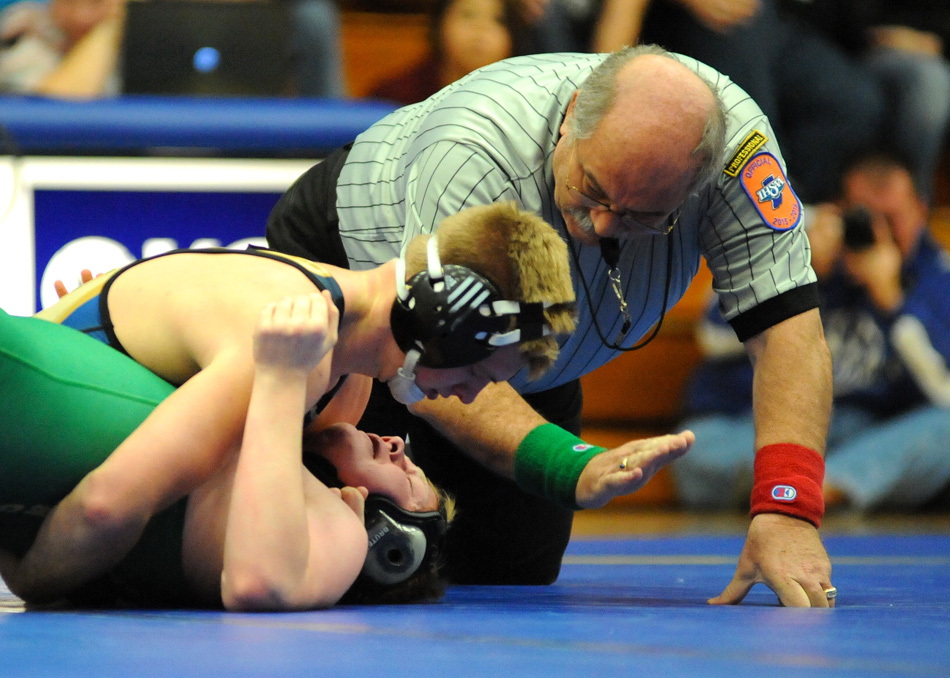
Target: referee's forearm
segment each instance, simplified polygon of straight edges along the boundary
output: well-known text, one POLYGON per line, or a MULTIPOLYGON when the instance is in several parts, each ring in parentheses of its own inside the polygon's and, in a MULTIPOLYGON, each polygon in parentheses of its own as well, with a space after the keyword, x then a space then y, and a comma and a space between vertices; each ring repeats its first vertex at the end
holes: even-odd
POLYGON ((802 445, 823 455, 825 446, 831 410, 832 386, 830 355, 823 337, 817 310, 813 309, 782 322, 745 342, 755 367, 754 390, 756 441, 756 450, 771 444, 792 443, 802 445))

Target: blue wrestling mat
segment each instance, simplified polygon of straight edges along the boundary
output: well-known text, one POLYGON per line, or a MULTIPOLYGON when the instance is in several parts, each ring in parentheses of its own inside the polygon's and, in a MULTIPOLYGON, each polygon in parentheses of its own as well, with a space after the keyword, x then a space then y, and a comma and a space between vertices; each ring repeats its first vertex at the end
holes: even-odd
POLYGON ((342 608, 310 613, 254 614, 177 611, 23 612, 7 592, 0 615, 0 675, 5 678, 46 677, 158 677, 409 676, 416 678, 455 676, 555 677, 560 676, 690 676, 950 676, 950 535, 825 536, 839 598, 835 610, 785 609, 765 586, 756 586, 740 607, 712 607, 704 603, 730 582, 744 538, 699 536, 577 539, 572 543, 559 582, 551 587, 455 587, 437 604, 387 607, 342 608))

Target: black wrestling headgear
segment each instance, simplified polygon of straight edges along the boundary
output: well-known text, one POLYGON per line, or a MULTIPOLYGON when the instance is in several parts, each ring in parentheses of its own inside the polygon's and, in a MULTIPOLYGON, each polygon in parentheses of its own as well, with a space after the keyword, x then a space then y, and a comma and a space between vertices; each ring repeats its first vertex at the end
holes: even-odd
MULTIPOLYGON (((408 356, 399 376, 412 380, 416 364, 432 368, 450 368, 470 365, 489 357, 496 348, 541 337, 551 333, 543 317, 545 304, 505 300, 499 289, 491 280, 464 266, 440 264, 437 239, 434 234, 427 243, 427 269, 416 274, 406 283, 405 278, 406 265, 404 256, 397 261, 397 296, 391 312, 391 327, 397 345, 408 356)), ((421 399, 421 392, 407 392, 407 396, 421 399)))
MULTIPOLYGON (((364 521, 368 535, 368 553, 360 576, 376 586, 389 587, 404 582, 416 573, 436 560, 447 528, 447 519, 440 511, 414 512, 405 510, 383 495, 371 493, 365 502, 364 521)), ((329 487, 344 487, 333 464, 321 456, 306 452, 303 457, 305 466, 316 477, 329 487)))
POLYGON ((405 510, 383 495, 371 494, 365 502, 365 523, 369 540, 369 549, 361 574, 376 584, 383 586, 392 586, 403 582, 437 559, 447 527, 446 519, 439 511, 413 512, 405 510))

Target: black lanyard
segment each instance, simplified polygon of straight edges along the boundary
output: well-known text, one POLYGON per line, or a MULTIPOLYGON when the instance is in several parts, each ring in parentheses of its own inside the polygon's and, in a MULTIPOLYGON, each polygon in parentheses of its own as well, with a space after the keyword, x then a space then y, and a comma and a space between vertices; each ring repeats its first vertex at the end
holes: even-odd
POLYGON ((624 321, 616 342, 612 344, 608 342, 599 324, 587 282, 584 276, 574 242, 569 233, 567 233, 570 249, 574 259, 591 312, 595 329, 601 342, 605 347, 623 352, 635 351, 645 347, 656 337, 663 324, 667 307, 672 274, 672 243, 667 242, 667 253, 666 282, 661 315, 652 332, 645 340, 633 346, 624 348, 620 344, 631 328, 632 323, 620 283, 620 275, 617 267, 620 255, 620 242, 614 238, 600 238, 601 255, 608 268, 608 274, 613 291, 619 302, 621 312, 624 316, 624 321))

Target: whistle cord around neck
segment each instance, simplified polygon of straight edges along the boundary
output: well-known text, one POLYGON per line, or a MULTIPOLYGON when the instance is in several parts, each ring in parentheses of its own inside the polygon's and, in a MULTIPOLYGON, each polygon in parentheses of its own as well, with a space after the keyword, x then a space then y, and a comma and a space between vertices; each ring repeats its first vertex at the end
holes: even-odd
MULTIPOLYGON (((622 333, 619 341, 609 344, 600 326, 590 291, 581 266, 579 256, 576 251, 574 241, 570 233, 566 233, 569 245, 591 312, 594 326, 602 345, 608 348, 622 352, 630 352, 644 348, 656 337, 662 326, 667 308, 672 275, 673 247, 671 242, 667 240, 667 255, 666 280, 661 315, 652 332, 647 338, 634 346, 623 348, 620 343, 627 333, 622 333)), ((616 270, 616 265, 619 261, 619 244, 608 248, 609 256, 602 247, 602 256, 609 269, 608 276, 616 270), (606 259, 612 255, 616 257, 612 263, 606 259)), ((624 303, 624 298, 618 295, 619 302, 624 303)))

